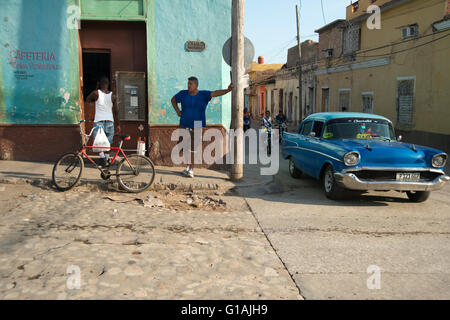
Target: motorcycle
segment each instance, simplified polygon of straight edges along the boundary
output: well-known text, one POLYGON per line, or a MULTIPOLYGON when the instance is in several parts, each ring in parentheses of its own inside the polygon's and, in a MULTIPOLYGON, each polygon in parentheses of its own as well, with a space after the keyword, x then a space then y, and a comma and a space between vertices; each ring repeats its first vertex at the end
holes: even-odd
POLYGON ((283 122, 278 124, 279 134, 279 140, 281 144, 282 141, 284 132, 288 131, 287 130, 287 127, 286 122, 283 122))
POLYGON ((262 120, 262 126, 261 128, 263 131, 266 147, 267 145, 267 153, 270 157, 271 153, 272 145, 271 146, 272 132, 272 125, 273 127, 271 120, 269 120, 269 121, 264 118, 262 120))
POLYGON ((265 142, 267 149, 267 155, 271 156, 271 152, 272 144, 271 146, 272 132, 272 127, 265 127, 267 126, 263 127, 265 138, 265 142))

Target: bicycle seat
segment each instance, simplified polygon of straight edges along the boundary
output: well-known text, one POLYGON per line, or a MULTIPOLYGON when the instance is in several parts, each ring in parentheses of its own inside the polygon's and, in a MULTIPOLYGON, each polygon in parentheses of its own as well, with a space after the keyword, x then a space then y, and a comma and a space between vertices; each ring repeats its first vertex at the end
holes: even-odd
POLYGON ((114 135, 120 138, 122 140, 128 141, 131 140, 131 136, 127 135, 114 135))

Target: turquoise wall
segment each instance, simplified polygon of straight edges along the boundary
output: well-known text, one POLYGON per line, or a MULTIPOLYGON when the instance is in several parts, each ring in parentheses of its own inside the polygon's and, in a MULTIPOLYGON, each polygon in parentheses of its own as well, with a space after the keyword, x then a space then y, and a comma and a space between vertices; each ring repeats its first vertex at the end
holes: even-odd
MULTIPOLYGON (((129 20, 144 19, 147 24, 147 43, 149 106, 149 121, 151 125, 164 124, 178 124, 179 120, 170 103, 171 97, 179 91, 187 88, 187 77, 198 76, 200 83, 200 89, 214 90, 227 88, 230 81, 230 68, 222 59, 222 46, 231 34, 231 0, 149 0, 131 1, 115 0, 32 0, 0 0, 1 13, 0 18, 0 123, 25 124, 69 124, 76 123, 80 117, 78 47, 77 29, 67 29, 68 7, 74 4, 80 4, 83 18, 101 20, 129 20), (186 52, 185 45, 188 40, 200 40, 205 42, 207 47, 204 52, 186 52), (45 52, 52 59, 43 61, 41 52, 45 52), (20 59, 16 59, 18 52, 29 52, 20 59), (45 69, 38 69, 30 63, 45 65, 45 69)), ((231 116, 231 94, 213 99, 207 110, 207 124, 222 124, 229 128, 231 116)))
MULTIPOLYGON (((151 99, 150 124, 176 124, 180 121, 169 101, 178 91, 187 89, 187 78, 191 76, 199 77, 199 90, 214 90, 227 88, 230 82, 230 68, 224 61, 222 57, 222 46, 231 35, 231 0, 199 0, 193 1, 179 0, 149 1, 148 21, 154 20, 153 26, 155 35, 153 39, 154 60, 150 58, 149 66, 153 66, 155 72, 149 80, 151 85, 157 87, 151 99), (204 52, 189 52, 185 51, 185 45, 188 40, 200 40, 205 42, 207 47, 204 52)), ((209 104, 206 115, 208 124, 223 124, 229 128, 231 116, 231 94, 223 97, 213 99, 209 104)))
POLYGON ((0 123, 27 124, 67 124, 75 122, 80 112, 77 49, 77 30, 70 30, 66 27, 67 15, 67 6, 74 1, 48 0, 33 1, 23 0, 0 0, 1 13, 0 20, 0 123))

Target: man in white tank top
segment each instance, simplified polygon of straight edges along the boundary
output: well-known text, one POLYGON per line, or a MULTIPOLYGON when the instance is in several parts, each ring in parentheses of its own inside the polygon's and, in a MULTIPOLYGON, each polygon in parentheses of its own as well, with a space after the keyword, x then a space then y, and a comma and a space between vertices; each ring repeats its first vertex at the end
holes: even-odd
MULTIPOLYGON (((109 89, 110 84, 108 77, 102 77, 100 81, 100 89, 94 91, 87 97, 86 101, 89 103, 95 102, 95 112, 94 127, 102 126, 111 145, 112 144, 115 132, 114 122, 116 125, 116 129, 120 134, 120 122, 116 96, 109 89)), ((103 168, 109 166, 109 153, 102 153, 100 155, 100 164, 103 168)), ((99 129, 95 129, 93 134, 94 140, 99 129)))

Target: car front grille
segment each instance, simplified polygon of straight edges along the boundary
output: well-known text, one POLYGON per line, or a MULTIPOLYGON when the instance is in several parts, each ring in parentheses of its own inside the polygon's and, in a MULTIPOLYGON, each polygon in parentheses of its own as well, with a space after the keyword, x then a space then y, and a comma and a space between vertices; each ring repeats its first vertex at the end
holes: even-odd
POLYGON ((434 180, 442 174, 437 172, 423 171, 392 171, 370 170, 362 170, 360 171, 348 172, 352 173, 361 180, 372 181, 396 181, 397 173, 401 172, 416 173, 420 173, 420 182, 430 182, 434 180))

